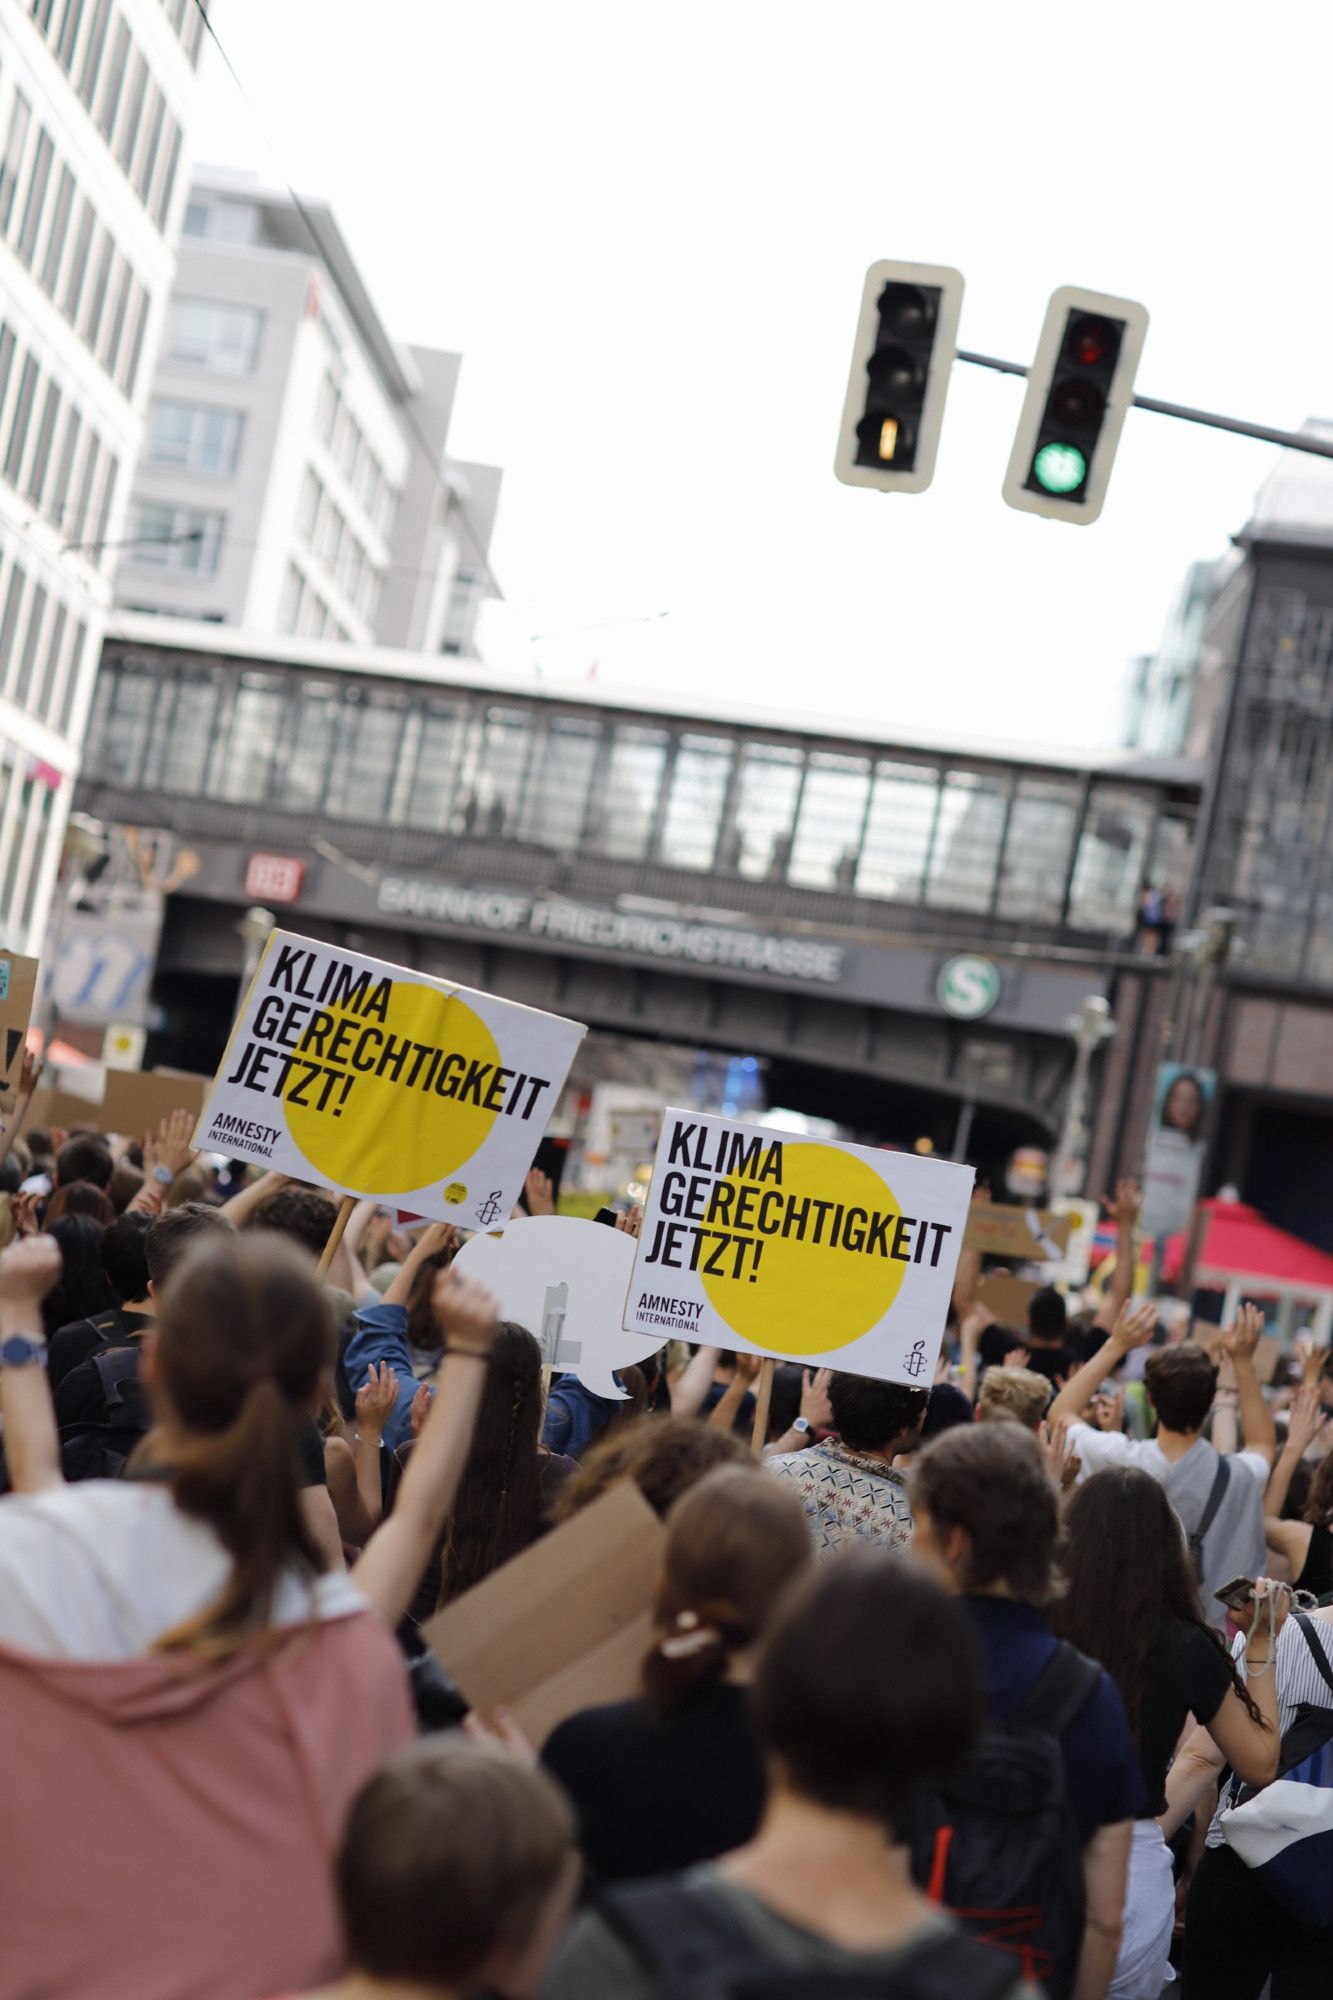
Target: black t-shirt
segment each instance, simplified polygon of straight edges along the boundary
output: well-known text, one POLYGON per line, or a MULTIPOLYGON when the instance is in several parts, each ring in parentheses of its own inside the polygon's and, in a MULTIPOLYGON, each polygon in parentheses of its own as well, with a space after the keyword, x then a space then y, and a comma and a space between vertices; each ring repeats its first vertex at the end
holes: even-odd
POLYGON ((661 1715, 639 1699, 586 1710, 559 1724, 543 1748, 543 1762, 571 1795, 578 1814, 582 1847, 592 1873, 605 1882, 669 1874, 732 1850, 752 1837, 759 1823, 765 1796, 765 1774, 743 1689, 725 1683, 701 1690, 661 1715))
POLYGON ((1079 1364, 1067 1344, 1044 1347, 1033 1343, 1026 1329, 993 1324, 983 1330, 978 1347, 978 1355, 982 1369, 1004 1365, 1007 1355, 1018 1347, 1024 1349, 1029 1357, 1025 1366, 1054 1383, 1058 1376, 1067 1380, 1079 1364))
POLYGON ((124 1344, 128 1338, 142 1334, 152 1323, 151 1315, 130 1311, 123 1307, 118 1307, 101 1314, 70 1323, 54 1332, 48 1344, 47 1371, 53 1393, 73 1369, 103 1346, 124 1344))
POLYGON ((1302 1570, 1296 1581, 1296 1588, 1311 1591, 1316 1597, 1324 1597, 1333 1591, 1333 1536, 1328 1529, 1315 1523, 1311 1531, 1311 1538, 1302 1570))
POLYGON ((1180 1617, 1165 1621, 1153 1639, 1145 1665, 1145 1688, 1140 1731, 1140 1763, 1153 1817, 1166 1810, 1165 1778, 1188 1714, 1192 1714, 1201 1725, 1210 1724, 1234 1682, 1221 1647, 1203 1629, 1180 1617))

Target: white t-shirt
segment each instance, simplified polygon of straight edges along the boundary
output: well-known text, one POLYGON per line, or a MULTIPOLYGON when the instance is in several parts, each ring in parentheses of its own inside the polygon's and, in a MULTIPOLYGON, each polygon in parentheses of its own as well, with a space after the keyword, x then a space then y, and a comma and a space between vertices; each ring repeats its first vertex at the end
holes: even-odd
MULTIPOLYGON (((167 1631, 209 1607, 221 1596, 231 1572, 231 1558, 210 1527, 179 1512, 167 1488, 154 1482, 99 1480, 54 1486, 40 1493, 0 1498, 0 1643, 39 1657, 105 1662, 140 1658, 167 1631)), ((344 1572, 326 1574, 312 1581, 293 1571, 279 1583, 269 1622, 281 1626, 343 1616, 366 1608, 366 1599, 344 1572)))
MULTIPOLYGON (((1228 1454, 1229 1482, 1204 1541, 1201 1589, 1205 1615, 1218 1631, 1225 1628, 1225 1611, 1215 1600, 1214 1591, 1240 1574, 1253 1578, 1265 1572, 1263 1497, 1271 1469, 1267 1458, 1253 1450, 1228 1454)), ((1088 1474, 1112 1465, 1137 1465, 1164 1486, 1186 1533, 1197 1533, 1217 1472, 1218 1454, 1210 1443, 1200 1438, 1179 1459, 1169 1460, 1154 1440, 1135 1440, 1122 1433, 1103 1433, 1081 1422, 1070 1425, 1069 1442, 1088 1474)))

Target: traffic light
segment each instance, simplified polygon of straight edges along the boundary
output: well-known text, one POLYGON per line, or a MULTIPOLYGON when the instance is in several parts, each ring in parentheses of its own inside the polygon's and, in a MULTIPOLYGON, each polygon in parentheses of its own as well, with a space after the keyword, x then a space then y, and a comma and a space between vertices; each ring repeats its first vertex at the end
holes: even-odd
POLYGON ((1132 398, 1133 382, 1148 323, 1147 309, 1130 300, 1064 286, 1052 294, 1036 353, 1003 488, 1003 497, 1010 507, 1085 526, 1096 520, 1101 512, 1124 417, 1132 398))
POLYGON ((835 463, 836 477, 845 484, 908 492, 922 492, 932 480, 963 293, 963 277, 953 268, 882 261, 871 266, 866 278, 835 463))

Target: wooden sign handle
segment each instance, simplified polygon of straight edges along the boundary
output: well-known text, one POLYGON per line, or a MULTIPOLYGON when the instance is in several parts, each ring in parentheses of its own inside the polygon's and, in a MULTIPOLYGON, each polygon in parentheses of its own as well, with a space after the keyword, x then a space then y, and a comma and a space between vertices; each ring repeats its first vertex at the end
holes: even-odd
POLYGON ((765 1446, 776 1364, 774 1357, 766 1356, 761 1361, 760 1371, 755 1390, 755 1412, 752 1436, 752 1452, 757 1458, 762 1458, 765 1446))
POLYGON ((321 1276, 327 1272, 339 1247, 356 1204, 355 1198, 349 1195, 343 1197, 333 1224, 319 1260, 318 1271, 321 1276))

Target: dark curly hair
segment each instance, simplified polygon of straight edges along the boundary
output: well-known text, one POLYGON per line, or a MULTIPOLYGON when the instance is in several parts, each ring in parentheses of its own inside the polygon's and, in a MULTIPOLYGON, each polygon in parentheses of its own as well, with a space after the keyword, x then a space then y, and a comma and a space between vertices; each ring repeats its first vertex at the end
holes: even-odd
POLYGON ((665 1517, 680 1496, 708 1474, 726 1466, 753 1466, 754 1462, 740 1440, 693 1417, 662 1417, 647 1415, 619 1425, 598 1439, 583 1457, 578 1470, 561 1491, 554 1510, 556 1520, 566 1520, 599 1497, 621 1479, 632 1479, 659 1517, 665 1517))

